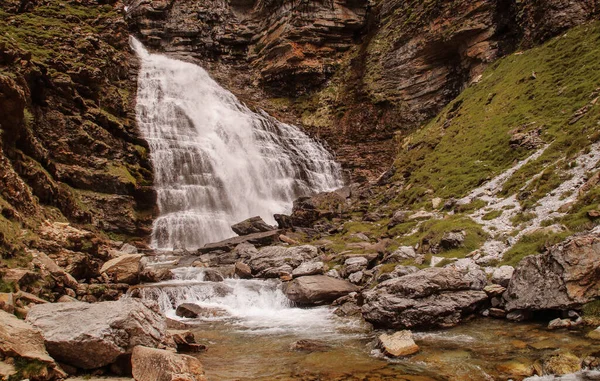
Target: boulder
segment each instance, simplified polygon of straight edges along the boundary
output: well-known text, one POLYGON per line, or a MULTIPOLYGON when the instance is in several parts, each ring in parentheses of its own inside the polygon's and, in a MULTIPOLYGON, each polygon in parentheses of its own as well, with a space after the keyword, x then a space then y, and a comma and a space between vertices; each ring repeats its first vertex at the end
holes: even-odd
POLYGON ((227 311, 221 308, 215 307, 203 307, 196 304, 190 303, 184 303, 179 305, 176 309, 176 315, 180 317, 190 318, 207 317, 215 317, 227 315, 227 311))
POLYGON ((364 303, 362 307, 363 317, 368 321, 379 327, 398 328, 423 328, 446 327, 458 324, 464 316, 477 311, 487 300, 488 296, 483 290, 487 280, 485 273, 481 270, 468 271, 449 267, 447 268, 430 268, 379 283, 376 287, 363 293, 364 303))
POLYGON ((508 285, 513 275, 514 271, 514 267, 506 265, 503 265, 493 271, 491 279, 492 283, 499 285, 506 288, 508 285))
POLYGON ((141 262, 143 255, 141 254, 125 254, 108 261, 101 267, 100 272, 102 274, 106 274, 112 282, 117 283, 135 284, 139 283, 140 274, 142 269, 141 262))
POLYGON ((419 348, 414 341, 412 335, 411 331, 407 330, 399 331, 391 335, 383 334, 379 336, 379 345, 386 355, 393 357, 407 356, 415 353, 419 351, 419 348))
POLYGON ((66 375, 59 367, 48 353, 44 345, 44 340, 40 332, 29 324, 13 315, 0 310, 0 358, 11 357, 21 358, 27 361, 35 361, 44 364, 44 369, 40 369, 40 373, 44 373, 47 377, 35 378, 41 380, 65 377, 66 375))
POLYGON ((166 322, 164 316, 158 312, 158 305, 153 302, 130 298, 124 298, 117 301, 90 304, 81 302, 70 303, 43 304, 32 307, 27 317, 27 321, 40 330, 44 339, 46 347, 51 356, 61 362, 83 369, 94 369, 108 365, 116 361, 119 356, 129 354, 137 344, 156 347, 169 345, 167 339, 166 322))
POLYGON ((224 277, 223 276, 218 270, 208 268, 204 270, 204 281, 215 282, 220 282, 224 281, 224 277))
POLYGON ((543 374, 550 374, 559 376, 577 372, 581 370, 581 360, 576 356, 570 353, 566 352, 550 356, 543 361, 543 374))
POLYGON ((32 261, 33 264, 42 271, 48 272, 56 281, 61 283, 65 286, 75 290, 77 289, 78 283, 76 279, 72 275, 68 273, 60 267, 50 258, 45 254, 41 252, 32 250, 31 253, 33 258, 32 261))
POLYGON ((237 262, 236 261, 235 266, 234 274, 238 276, 239 278, 244 279, 249 279, 253 277, 251 267, 246 264, 241 262, 237 262))
POLYGON ((324 275, 315 275, 313 276, 306 276, 297 278, 292 281, 285 284, 283 290, 287 297, 294 302, 301 305, 316 305, 329 303, 340 297, 359 290, 358 287, 346 281, 329 277, 324 275))
POLYGON ((507 311, 520 310, 564 310, 578 308, 600 296, 600 236, 596 233, 576 236, 550 248, 546 253, 524 258, 517 267, 509 284, 505 295, 507 311))
POLYGON ((318 251, 316 247, 309 245, 291 247, 275 246, 271 246, 263 248, 244 262, 250 266, 252 271, 257 277, 272 278, 276 278, 283 272, 288 272, 291 274, 293 270, 304 262, 310 261, 318 257, 318 251))
POLYGON ((12 283, 20 287, 24 287, 31 284, 36 281, 40 278, 39 274, 25 269, 8 269, 3 272, 2 276, 2 280, 6 283, 12 283))
POLYGON ((414 248, 410 246, 401 246, 384 259, 384 262, 389 263, 398 263, 408 259, 415 259, 418 255, 414 248))
POLYGON ((444 234, 440 241, 440 245, 443 249, 448 250, 454 249, 462 246, 465 239, 465 234, 462 232, 449 232, 444 234))
POLYGON ((239 245, 244 243, 259 246, 267 246, 276 243, 281 232, 279 229, 265 232, 249 234, 249 235, 235 237, 218 242, 207 244, 198 250, 198 253, 203 254, 216 251, 229 252, 236 248, 239 245))
POLYGON ((187 330, 169 330, 168 332, 173 339, 177 348, 177 352, 201 352, 206 350, 206 346, 201 344, 196 343, 195 337, 191 331, 187 330))
POLYGON ((138 251, 137 247, 127 243, 124 243, 119 250, 121 253, 128 254, 137 254, 138 252, 138 251))
POLYGON ((325 266, 323 262, 319 261, 315 262, 305 262, 292 271, 292 276, 297 277, 313 275, 319 275, 324 273, 325 266))
POLYGON ((243 236, 255 233, 266 232, 276 230, 276 228, 267 224, 260 216, 255 216, 238 223, 231 226, 232 230, 239 236, 243 236))
POLYGON ((15 307, 14 298, 13 294, 9 292, 10 293, 0 293, 0 310, 2 310, 12 314, 14 311, 15 307))
POLYGON ((131 361, 132 367, 132 373, 135 381, 207 381, 202 365, 199 360, 192 356, 177 354, 170 351, 140 346, 136 346, 133 350, 131 361))
POLYGON ((290 350, 294 351, 305 352, 325 352, 331 349, 333 347, 329 344, 318 340, 303 339, 293 342, 290 347, 290 350))

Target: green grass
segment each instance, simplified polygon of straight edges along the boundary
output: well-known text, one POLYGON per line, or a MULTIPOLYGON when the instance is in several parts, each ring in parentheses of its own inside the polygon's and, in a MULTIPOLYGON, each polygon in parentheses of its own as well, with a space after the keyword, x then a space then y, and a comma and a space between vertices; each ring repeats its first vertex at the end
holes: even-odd
POLYGON ((482 219, 487 221, 495 219, 499 217, 503 214, 503 210, 493 210, 483 215, 482 219))
POLYGON ((589 317, 600 318, 600 300, 595 300, 593 301, 588 303, 584 305, 582 310, 585 317, 589 317))
POLYGON ((523 223, 529 222, 530 221, 536 217, 536 214, 531 212, 522 212, 515 214, 512 218, 511 216, 510 220, 513 225, 513 226, 517 226, 523 223))
POLYGON ((17 357, 15 360, 14 366, 17 373, 9 377, 7 381, 18 381, 31 378, 36 379, 41 375, 46 372, 47 365, 39 360, 25 359, 27 358, 17 357))
POLYGON ((539 232, 528 235, 525 235, 510 249, 505 253, 500 265, 508 265, 515 266, 525 257, 531 255, 536 255, 544 252, 545 249, 560 242, 570 235, 570 232, 554 233, 545 233, 539 232))
MULTIPOLYGON (((467 192, 511 167, 515 162, 530 155, 534 151, 510 147, 511 130, 530 123, 541 129, 541 138, 551 145, 541 157, 520 169, 506 183, 503 191, 505 195, 514 194, 531 178, 559 160, 568 160, 596 140, 600 108, 596 105, 579 121, 570 126, 569 122, 574 112, 590 102, 590 96, 600 83, 600 21, 575 28, 562 37, 556 38, 542 46, 499 60, 486 70, 480 82, 468 88, 435 119, 405 139, 395 165, 402 170, 396 180, 407 175, 407 181, 415 189, 432 189, 435 196, 444 198, 464 196, 467 192), (535 70, 537 79, 531 77, 535 70)), ((558 184, 558 173, 548 171, 533 187, 534 200, 540 198, 558 184)), ((402 192, 398 198, 409 203, 415 198, 414 189, 411 194, 402 192)))
POLYGON ((16 287, 14 283, 12 282, 7 282, 0 278, 0 293, 11 293, 16 291, 16 287))

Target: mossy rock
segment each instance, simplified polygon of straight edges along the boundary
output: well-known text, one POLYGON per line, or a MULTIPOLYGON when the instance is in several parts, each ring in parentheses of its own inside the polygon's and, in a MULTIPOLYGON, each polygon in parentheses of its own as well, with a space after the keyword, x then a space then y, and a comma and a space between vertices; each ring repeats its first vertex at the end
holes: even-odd
POLYGON ((581 370, 581 360, 576 356, 572 354, 567 352, 568 353, 562 353, 555 355, 553 355, 545 359, 543 363, 543 373, 550 375, 563 375, 577 372, 581 370))

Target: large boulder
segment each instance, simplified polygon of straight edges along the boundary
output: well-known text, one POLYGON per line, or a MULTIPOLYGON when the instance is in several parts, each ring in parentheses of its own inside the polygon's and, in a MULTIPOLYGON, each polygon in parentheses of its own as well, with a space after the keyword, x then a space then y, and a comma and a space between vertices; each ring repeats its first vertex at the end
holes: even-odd
POLYGON ((243 236, 255 233, 266 232, 276 230, 276 227, 271 226, 266 223, 260 216, 255 216, 233 225, 231 227, 234 232, 240 236, 243 236))
POLYGON ((386 355, 393 357, 407 356, 415 353, 419 351, 418 345, 414 342, 411 331, 407 330, 399 331, 391 335, 385 334, 380 335, 378 339, 379 341, 379 345, 386 355))
POLYGON ((236 248, 236 246, 246 243, 258 246, 266 246, 278 242, 281 231, 279 230, 273 230, 271 231, 256 233, 230 238, 219 242, 206 244, 201 248, 198 249, 198 253, 203 254, 213 252, 229 252, 236 248))
POLYGON ((112 282, 117 283, 135 284, 139 283, 140 275, 142 269, 141 260, 144 255, 138 254, 125 254, 108 261, 104 264, 100 270, 100 273, 108 275, 112 282))
POLYGON ((318 251, 316 247, 308 245, 291 247, 275 246, 271 246, 263 248, 244 262, 250 266, 253 274, 258 277, 270 278, 274 278, 279 276, 281 272, 288 272, 291 274, 293 270, 298 267, 304 262, 310 261, 318 256, 318 251))
POLYGON ((40 330, 44 339, 46 347, 51 356, 61 362, 83 369, 94 369, 108 365, 116 361, 119 356, 129 354, 137 344, 152 347, 163 347, 169 345, 165 317, 159 312, 157 303, 131 298, 125 298, 118 301, 89 304, 80 302, 37 305, 31 308, 26 320, 40 330))
POLYGON ((359 290, 358 287, 346 281, 329 277, 324 275, 315 275, 313 276, 305 276, 297 278, 292 281, 285 284, 283 290, 287 297, 294 302, 301 305, 316 305, 329 303, 340 297, 359 290))
POLYGON ((524 258, 516 268, 508 286, 505 296, 507 310, 564 310, 580 307, 600 296, 600 235, 596 233, 571 237, 565 241, 550 248, 546 253, 524 258))
POLYGON ((140 346, 136 346, 133 350, 131 362, 133 378, 137 381, 206 381, 202 365, 197 358, 187 355, 177 354, 170 351, 140 346))
POLYGON ((488 298, 486 293, 482 290, 486 283, 486 274, 481 270, 467 270, 450 267, 448 268, 430 268, 396 278, 384 281, 371 290, 364 292, 364 303, 362 307, 363 317, 368 321, 379 327, 400 328, 423 328, 446 327, 458 324, 465 315, 475 312, 488 298))
POLYGON ((45 365, 45 369, 40 369, 40 373, 44 373, 45 377, 35 379, 51 379, 64 377, 65 373, 60 369, 53 359, 48 353, 44 345, 44 340, 40 332, 29 324, 6 312, 0 310, 0 358, 8 357, 19 358, 28 361, 41 363, 45 365))

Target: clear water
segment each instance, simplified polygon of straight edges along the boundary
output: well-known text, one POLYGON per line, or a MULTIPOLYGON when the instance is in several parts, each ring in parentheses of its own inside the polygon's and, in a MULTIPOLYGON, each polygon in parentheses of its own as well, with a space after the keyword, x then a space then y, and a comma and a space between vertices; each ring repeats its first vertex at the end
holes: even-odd
POLYGON ((192 249, 233 236, 230 226, 247 218, 259 215, 267 222, 274 223, 273 214, 290 212, 292 201, 298 197, 318 192, 336 189, 343 185, 340 167, 326 149, 295 126, 279 122, 265 113, 256 113, 241 103, 234 95, 217 84, 204 69, 196 65, 147 52, 140 42, 132 38, 132 44, 141 62, 138 83, 136 114, 143 137, 148 141, 154 170, 160 215, 153 225, 152 246, 157 249, 187 248, 192 249))

